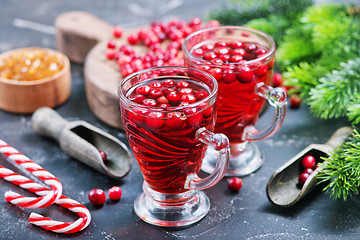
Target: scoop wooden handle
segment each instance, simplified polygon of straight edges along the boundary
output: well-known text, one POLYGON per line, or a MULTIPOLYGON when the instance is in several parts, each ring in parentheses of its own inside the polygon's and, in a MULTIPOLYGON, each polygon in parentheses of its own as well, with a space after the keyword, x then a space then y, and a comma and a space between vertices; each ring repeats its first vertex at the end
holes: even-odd
POLYGON ((32 126, 33 128, 38 134, 53 138, 54 139, 58 141, 60 140, 61 133, 68 122, 57 113, 57 112, 50 108, 46 107, 42 107, 35 111, 33 115, 32 116, 32 126))

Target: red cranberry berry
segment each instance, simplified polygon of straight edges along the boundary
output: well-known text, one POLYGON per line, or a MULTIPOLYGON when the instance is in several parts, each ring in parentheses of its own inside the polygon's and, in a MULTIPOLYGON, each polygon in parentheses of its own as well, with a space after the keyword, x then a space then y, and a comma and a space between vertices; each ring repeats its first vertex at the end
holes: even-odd
POLYGON ((195 17, 193 18, 192 18, 188 24, 190 27, 199 26, 202 24, 202 20, 200 18, 196 17, 195 17))
POLYGON ((225 69, 227 70, 224 70, 223 75, 223 82, 229 84, 235 81, 236 80, 236 76, 233 70, 229 69, 225 69))
POLYGON ((202 49, 205 51, 210 51, 214 50, 214 45, 212 44, 204 44, 206 45, 202 45, 201 48, 202 49))
POLYGON ((242 185, 242 179, 237 177, 233 177, 229 179, 228 180, 227 185, 229 189, 235 192, 237 192, 241 189, 242 185))
POLYGON ((209 94, 207 91, 203 90, 196 92, 195 95, 194 95, 197 100, 201 100, 207 97, 209 94))
POLYGON ((174 129, 180 128, 183 124, 185 122, 181 119, 182 115, 180 112, 170 112, 166 114, 166 119, 165 123, 167 127, 174 129))
POLYGON ((132 34, 130 35, 129 35, 127 39, 129 44, 134 45, 138 43, 139 41, 139 35, 137 34, 132 34))
POLYGON ((113 49, 108 49, 106 52, 106 57, 110 60, 114 59, 116 54, 116 51, 113 49))
POLYGON ((312 168, 315 166, 316 162, 315 158, 313 158, 315 157, 311 155, 308 155, 304 156, 301 162, 301 165, 303 169, 312 168))
POLYGON ((240 41, 235 41, 233 42, 232 42, 228 45, 232 48, 242 48, 244 45, 244 43, 240 41))
POLYGON ((206 60, 213 60, 217 58, 217 55, 213 52, 208 52, 204 54, 203 58, 206 60))
POLYGON ((209 72, 217 81, 221 81, 221 80, 223 76, 223 70, 220 68, 212 68, 209 72))
POLYGON ((184 94, 186 95, 182 95, 180 99, 180 101, 189 103, 189 104, 197 102, 196 101, 196 99, 194 95, 192 94, 184 94))
POLYGON ((150 112, 147 116, 147 118, 145 118, 145 122, 148 127, 152 129, 159 129, 163 127, 165 123, 164 116, 165 115, 161 112, 150 112))
POLYGON ((197 49, 195 49, 192 53, 193 55, 199 57, 204 55, 205 53, 205 51, 203 49, 199 48, 197 49))
POLYGON ((123 28, 119 26, 115 26, 113 29, 113 36, 116 38, 121 38, 122 35, 124 30, 123 29, 123 28))
POLYGON ((261 66, 255 70, 255 74, 260 77, 266 74, 268 70, 268 64, 267 66, 266 64, 261 66))
POLYGON ((186 117, 186 123, 190 126, 199 126, 201 123, 203 119, 203 115, 201 114, 197 108, 190 108, 192 109, 188 109, 185 111, 186 115, 191 115, 186 117))
POLYGON ((233 49, 231 52, 232 55, 238 55, 244 57, 246 55, 246 51, 244 49, 240 48, 236 49, 233 49))
POLYGON ((299 108, 301 104, 301 100, 300 96, 296 95, 298 94, 294 94, 290 96, 290 107, 294 109, 299 108))
POLYGON ((247 83, 251 81, 252 81, 253 77, 254 77, 254 73, 249 66, 242 66, 237 69, 238 73, 236 75, 237 79, 241 82, 243 83, 247 83))
POLYGON ((176 102, 180 101, 181 96, 177 93, 175 92, 171 92, 165 97, 171 102, 176 102))
POLYGON ((109 40, 107 44, 107 47, 111 49, 115 49, 116 48, 116 44, 114 40, 109 40))
POLYGON ((274 73, 273 75, 272 82, 274 87, 278 87, 282 86, 283 82, 283 79, 281 74, 279 73, 274 73))
POLYGON ((163 87, 169 88, 175 86, 175 82, 173 80, 169 79, 167 80, 166 80, 162 83, 163 87))
POLYGON ((140 86, 136 88, 136 92, 141 95, 148 95, 150 93, 151 89, 149 86, 147 86, 143 85, 145 86, 140 86))
POLYGON ((214 52, 216 53, 214 54, 221 55, 225 55, 230 53, 230 49, 227 47, 218 47, 216 48, 215 48, 214 52))
POLYGON ((178 88, 187 88, 191 85, 187 82, 185 81, 179 81, 179 83, 178 81, 176 85, 177 87, 178 88))
POLYGON ((88 198, 92 204, 97 205, 102 205, 104 204, 106 200, 106 196, 103 190, 101 189, 92 189, 88 194, 88 198))
POLYGON ((162 88, 162 84, 160 82, 156 81, 152 82, 149 84, 149 86, 150 88, 155 89, 161 89, 162 88))
POLYGON ((115 201, 120 199, 122 195, 122 190, 121 188, 117 186, 114 186, 108 190, 108 195, 110 199, 115 201))
POLYGON ((162 96, 163 96, 163 92, 159 89, 154 89, 150 91, 149 96, 151 98, 156 99, 162 96))
POLYGON ((101 157, 104 163, 105 162, 107 161, 107 156, 105 152, 100 150, 99 152, 101 157))
POLYGON ((305 182, 309 176, 309 174, 307 173, 303 173, 299 175, 298 181, 300 186, 303 186, 305 182))
POLYGON ((193 92, 192 88, 181 88, 178 92, 180 95, 193 94, 193 92))
POLYGON ((234 63, 237 63, 241 61, 242 59, 243 61, 243 57, 239 55, 232 55, 229 60, 234 63))
POLYGON ((227 47, 228 45, 229 44, 225 41, 219 41, 215 43, 215 47, 227 47))
POLYGON ((255 54, 259 56, 260 55, 266 54, 267 52, 267 50, 260 48, 261 49, 257 49, 255 52, 255 54))
POLYGON ((143 100, 143 105, 152 107, 156 107, 157 105, 157 101, 153 99, 147 99, 143 100))
POLYGON ((142 95, 139 95, 131 99, 132 101, 138 103, 139 104, 143 104, 143 102, 146 98, 146 97, 142 95))

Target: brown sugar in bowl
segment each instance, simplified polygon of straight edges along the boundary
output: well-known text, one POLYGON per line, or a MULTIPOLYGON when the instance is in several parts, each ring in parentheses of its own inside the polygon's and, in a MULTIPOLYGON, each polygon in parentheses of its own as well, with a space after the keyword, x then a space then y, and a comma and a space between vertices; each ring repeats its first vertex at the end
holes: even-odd
POLYGON ((44 54, 48 54, 51 56, 55 56, 63 64, 62 69, 49 76, 35 80, 17 80, 5 78, 0 75, 0 109, 13 113, 30 114, 40 107, 46 106, 52 108, 60 105, 66 101, 69 98, 71 90, 71 79, 70 62, 67 56, 57 51, 50 49, 33 47, 35 48, 22 48, 9 51, 1 54, 0 57, 0 64, 17 54, 21 54, 21 52, 43 51, 44 54))

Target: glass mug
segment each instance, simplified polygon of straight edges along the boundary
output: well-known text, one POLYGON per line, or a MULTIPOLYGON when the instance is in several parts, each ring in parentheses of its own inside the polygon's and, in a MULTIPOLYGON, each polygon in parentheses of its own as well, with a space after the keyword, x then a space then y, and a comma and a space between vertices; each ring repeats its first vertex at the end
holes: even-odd
POLYGON ((210 204, 208 197, 200 190, 214 186, 224 175, 227 168, 230 154, 228 138, 224 135, 212 133, 215 126, 215 104, 218 87, 217 81, 210 75, 202 71, 185 67, 158 67, 139 71, 123 79, 119 85, 118 92, 123 123, 130 146, 141 170, 144 178, 143 191, 134 202, 134 209, 138 216, 145 221, 154 225, 171 227, 189 225, 203 218, 209 210, 210 204), (212 173, 203 179, 198 176, 208 145, 217 152, 217 164, 212 173))
MULTIPOLYGON (((280 88, 274 88, 270 86, 274 63, 275 43, 271 37, 261 32, 249 28, 236 26, 221 26, 200 30, 188 36, 184 41, 182 47, 186 66, 196 68, 207 72, 216 78, 219 86, 218 97, 216 104, 217 114, 215 133, 219 132, 223 133, 229 138, 231 154, 226 176, 242 176, 252 173, 263 165, 263 155, 259 148, 251 142, 262 140, 271 136, 279 130, 284 120, 286 109, 286 93, 280 88), (266 99, 275 109, 274 117, 268 127, 257 131, 255 126, 266 99)), ((205 172, 211 172, 217 163, 211 150, 210 150, 204 160, 202 168, 205 172)))

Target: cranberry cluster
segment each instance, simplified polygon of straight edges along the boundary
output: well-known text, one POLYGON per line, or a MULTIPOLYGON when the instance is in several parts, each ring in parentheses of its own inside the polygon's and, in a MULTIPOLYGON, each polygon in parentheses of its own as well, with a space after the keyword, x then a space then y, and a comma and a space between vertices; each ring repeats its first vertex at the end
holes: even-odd
MULTIPOLYGON (((101 189, 92 189, 88 194, 88 198, 91 203, 95 205, 102 205, 104 204, 106 200, 106 196, 105 192, 101 189)), ((110 199, 115 201, 120 199, 122 195, 122 190, 121 188, 117 186, 114 186, 108 190, 108 195, 110 199)))
MULTIPOLYGON (((167 23, 159 21, 160 22, 153 22, 149 28, 141 28, 138 32, 130 34, 127 37, 128 45, 124 45, 118 46, 114 40, 110 40, 107 45, 106 57, 110 60, 114 60, 118 63, 121 75, 125 77, 134 72, 152 67, 165 66, 163 65, 178 66, 183 66, 184 62, 181 55, 181 51, 182 41, 190 34, 204 27, 213 27, 221 25, 215 20, 210 21, 206 24, 204 26, 200 18, 195 17, 187 23, 181 20, 176 19, 167 23), (134 45, 144 45, 148 50, 144 56, 140 56, 133 48, 134 45)), ((123 36, 120 26, 114 27, 113 35, 115 38, 119 38, 123 36)))
POLYGON ((135 90, 135 92, 130 95, 129 99, 139 104, 150 107, 157 107, 157 111, 152 111, 147 108, 134 108, 133 110, 134 114, 131 113, 130 119, 138 123, 145 123, 148 128, 153 129, 159 129, 165 127, 172 129, 177 129, 183 126, 185 123, 189 126, 197 126, 201 123, 203 119, 209 117, 212 113, 213 109, 210 107, 206 109, 206 103, 201 104, 197 107, 188 108, 183 111, 185 112, 171 111, 169 112, 161 111, 161 108, 184 106, 191 104, 206 98, 209 94, 206 90, 193 87, 188 81, 175 81, 171 79, 168 79, 161 82, 159 81, 153 81, 146 85, 138 86, 135 90))
POLYGON ((317 167, 316 163, 316 159, 311 155, 307 155, 303 157, 301 161, 301 167, 303 171, 299 176, 298 180, 299 186, 303 186, 305 182, 309 176, 317 167))
POLYGON ((250 66, 247 61, 253 60, 262 56, 268 52, 267 49, 257 44, 251 42, 233 41, 228 42, 226 41, 218 41, 214 43, 207 43, 191 51, 192 55, 206 61, 205 64, 201 64, 199 68, 211 74, 218 81, 222 81, 228 84, 233 82, 237 79, 240 83, 247 83, 251 81, 256 77, 263 77, 273 65, 273 60, 268 64, 262 64, 261 61, 250 66))

